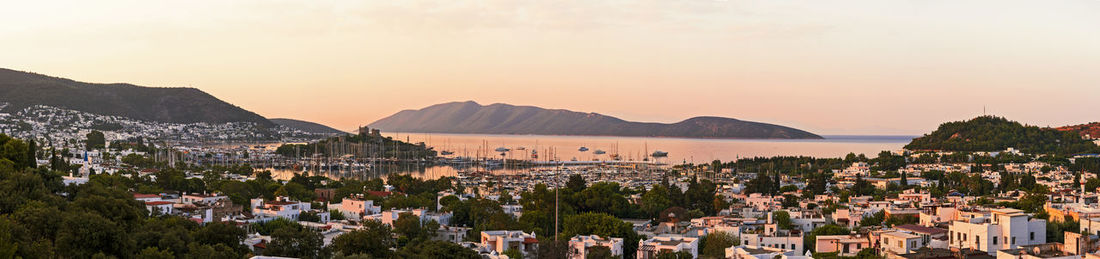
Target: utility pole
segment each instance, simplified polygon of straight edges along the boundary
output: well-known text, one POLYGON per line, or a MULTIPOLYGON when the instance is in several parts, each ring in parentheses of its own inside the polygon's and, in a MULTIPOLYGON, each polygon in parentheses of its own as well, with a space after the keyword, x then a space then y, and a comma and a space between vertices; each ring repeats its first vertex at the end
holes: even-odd
MULTIPOLYGON (((559 228, 559 193, 560 185, 556 183, 554 184, 558 186, 556 186, 555 191, 555 230, 554 228, 555 237, 554 235, 555 245, 557 245, 559 233, 558 234, 559 228)), ((559 168, 558 175, 559 177, 564 168, 564 162, 562 162, 562 166, 559 168)), ((561 179, 555 179, 555 183, 556 182, 561 179)), ((554 178, 559 178, 558 176, 554 178)))

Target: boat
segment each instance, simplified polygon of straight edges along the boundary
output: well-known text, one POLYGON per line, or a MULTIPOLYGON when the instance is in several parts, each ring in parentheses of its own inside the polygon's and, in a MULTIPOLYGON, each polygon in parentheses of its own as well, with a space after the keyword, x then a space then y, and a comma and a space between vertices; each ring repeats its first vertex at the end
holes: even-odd
POLYGON ((650 155, 655 158, 662 157, 666 157, 668 156, 668 152, 661 151, 657 150, 650 155))
POLYGON ((531 153, 531 158, 534 159, 538 159, 538 154, 537 150, 533 150, 531 153))
POLYGON ((585 152, 589 150, 587 147, 583 147, 583 146, 579 148, 578 151, 583 152, 585 152))
POLYGON ((593 153, 593 154, 600 155, 606 154, 606 152, 602 150, 595 150, 593 153))
POLYGON ((451 151, 441 151, 440 154, 445 156, 449 155, 453 155, 455 153, 451 151))
POLYGON ((515 148, 515 150, 521 151, 525 151, 526 149, 526 148, 521 146, 522 147, 520 147, 515 148))
POLYGON ((497 152, 507 152, 512 150, 509 149, 504 147, 500 147, 494 150, 497 152))

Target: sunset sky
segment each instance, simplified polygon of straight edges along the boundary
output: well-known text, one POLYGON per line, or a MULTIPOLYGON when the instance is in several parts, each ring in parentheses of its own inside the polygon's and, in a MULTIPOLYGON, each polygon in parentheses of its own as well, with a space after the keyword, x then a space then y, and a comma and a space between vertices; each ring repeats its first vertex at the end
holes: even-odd
POLYGON ((984 105, 991 113, 1034 125, 1051 126, 1100 121, 1100 0, 1030 1, 879 0, 857 1, 687 1, 504 0, 470 1, 145 1, 133 1, 21 1, 0 7, 0 67, 99 83, 123 82, 156 87, 194 87, 269 118, 292 118, 313 121, 348 130, 400 111, 451 101, 475 100, 483 104, 499 102, 600 113, 638 121, 673 122, 695 116, 711 115, 782 124, 821 134, 922 134, 943 122, 980 116, 984 105))

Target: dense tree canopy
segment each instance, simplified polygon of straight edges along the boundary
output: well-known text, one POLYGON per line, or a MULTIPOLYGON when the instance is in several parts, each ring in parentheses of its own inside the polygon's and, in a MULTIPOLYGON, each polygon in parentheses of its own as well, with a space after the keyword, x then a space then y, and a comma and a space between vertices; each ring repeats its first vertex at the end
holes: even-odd
POLYGON ((949 122, 940 125, 938 129, 929 134, 912 140, 905 148, 911 150, 981 151, 1001 151, 1011 147, 1032 154, 1061 154, 1094 153, 1100 151, 1095 143, 1083 139, 1075 132, 1066 132, 1024 125, 1001 117, 987 116, 982 116, 966 121, 949 122))

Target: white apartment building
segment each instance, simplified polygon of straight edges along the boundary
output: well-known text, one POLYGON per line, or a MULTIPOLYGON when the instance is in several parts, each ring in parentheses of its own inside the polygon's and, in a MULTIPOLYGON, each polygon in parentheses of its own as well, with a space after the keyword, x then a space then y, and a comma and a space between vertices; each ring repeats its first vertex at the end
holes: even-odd
POLYGON ((949 230, 949 248, 969 248, 984 251, 994 256, 998 250, 1017 248, 1021 246, 1046 243, 1046 220, 1033 219, 1022 211, 1015 209, 993 209, 989 217, 978 217, 967 219, 966 218, 952 221, 949 230))

